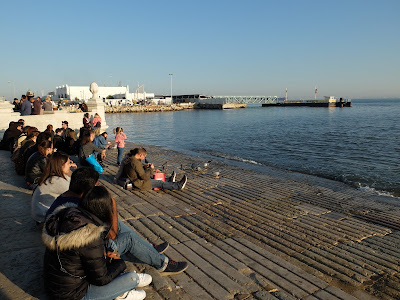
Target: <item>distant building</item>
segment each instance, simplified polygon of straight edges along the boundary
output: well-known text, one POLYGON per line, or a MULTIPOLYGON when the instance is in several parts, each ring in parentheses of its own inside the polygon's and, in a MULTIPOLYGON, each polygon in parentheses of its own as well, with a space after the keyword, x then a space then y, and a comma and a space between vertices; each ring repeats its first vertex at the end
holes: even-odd
POLYGON ((200 100, 212 98, 212 97, 206 95, 200 94, 189 94, 185 95, 173 95, 173 103, 185 103, 192 102, 196 103, 200 102, 200 100))
MULTIPOLYGON (((130 93, 129 86, 109 87, 105 87, 99 86, 99 93, 98 91, 99 98, 104 100, 108 98, 115 99, 125 99, 129 100, 136 101, 144 100, 154 98, 154 93, 146 93, 145 91, 139 92, 130 93)), ((91 99, 92 95, 89 90, 89 86, 71 86, 67 85, 58 86, 56 89, 52 98, 54 100, 86 100, 91 99)))

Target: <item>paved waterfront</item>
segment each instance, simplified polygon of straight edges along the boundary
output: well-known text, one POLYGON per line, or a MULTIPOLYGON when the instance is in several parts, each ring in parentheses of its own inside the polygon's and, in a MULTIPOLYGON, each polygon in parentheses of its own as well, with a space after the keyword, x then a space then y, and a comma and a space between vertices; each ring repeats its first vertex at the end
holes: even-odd
MULTIPOLYGON (((400 299, 400 200, 387 197, 378 197, 371 193, 357 191, 340 183, 305 175, 277 170, 272 170, 264 174, 214 161, 205 169, 197 170, 191 166, 201 166, 207 159, 147 145, 151 160, 159 169, 164 165, 167 173, 177 171, 179 180, 183 172, 190 178, 184 191, 170 191, 128 192, 111 183, 116 170, 116 150, 109 151, 106 161, 107 167, 101 177, 101 183, 109 189, 117 200, 120 217, 152 243, 168 240, 172 244, 165 254, 175 260, 186 259, 190 265, 186 272, 177 276, 161 277, 153 268, 139 264, 129 264, 127 269, 148 272, 153 276, 154 283, 146 289, 149 299, 377 299, 400 299), (219 178, 215 177, 215 172, 220 172, 219 178)), ((41 243, 40 234, 30 217, 30 192, 24 188, 23 179, 15 175, 8 153, 0 150, 0 185, 2 194, 0 216, 2 242, 0 264, 0 299, 45 299, 41 277, 41 267, 44 248, 41 243)))

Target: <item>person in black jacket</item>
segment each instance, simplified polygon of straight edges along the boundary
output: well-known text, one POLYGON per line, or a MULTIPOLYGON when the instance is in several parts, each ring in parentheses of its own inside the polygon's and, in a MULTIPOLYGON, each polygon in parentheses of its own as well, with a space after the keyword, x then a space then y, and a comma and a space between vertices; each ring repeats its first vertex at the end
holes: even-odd
POLYGON ((80 164, 83 166, 90 166, 94 168, 97 172, 102 173, 103 169, 96 159, 94 153, 101 153, 101 157, 103 160, 106 156, 106 149, 102 149, 98 147, 93 143, 95 136, 94 130, 84 130, 78 155, 80 164))
POLYGON ((152 279, 149 274, 122 273, 126 266, 124 261, 114 252, 109 253, 105 246, 105 240, 110 227, 113 210, 112 200, 110 195, 104 187, 96 186, 88 192, 84 198, 80 201, 79 206, 71 204, 58 207, 46 220, 42 234, 42 239, 46 247, 44 262, 44 277, 46 290, 51 299, 137 299, 145 299, 146 293, 141 290, 133 290, 137 287, 142 287, 151 283, 152 279))
POLYGON ((38 145, 38 151, 32 154, 29 158, 26 164, 25 171, 25 179, 27 184, 30 189, 34 189, 37 185, 38 181, 42 174, 46 166, 48 160, 47 158, 53 151, 53 146, 51 141, 47 140, 42 140, 38 145))
POLYGON ((18 122, 9 122, 9 127, 4 133, 2 141, 0 143, 0 150, 4 150, 13 151, 13 147, 16 140, 20 135, 22 132, 22 123, 18 122))

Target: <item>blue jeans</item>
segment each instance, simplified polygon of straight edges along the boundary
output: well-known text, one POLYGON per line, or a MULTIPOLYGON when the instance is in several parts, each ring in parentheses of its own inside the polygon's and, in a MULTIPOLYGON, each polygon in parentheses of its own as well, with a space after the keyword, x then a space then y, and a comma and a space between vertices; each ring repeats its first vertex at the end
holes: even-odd
POLYGON ((135 289, 139 283, 139 279, 137 274, 133 272, 128 273, 122 273, 108 284, 103 286, 98 286, 90 284, 87 291, 86 295, 81 300, 111 300, 130 290, 135 289))
POLYGON ((150 179, 152 184, 152 188, 159 188, 165 190, 174 190, 182 188, 179 182, 173 182, 158 180, 150 179))
POLYGON ((121 163, 123 154, 124 148, 117 147, 118 155, 117 159, 117 163, 119 164, 121 163))
POLYGON ((158 253, 152 245, 144 240, 132 229, 126 225, 120 220, 118 220, 118 226, 117 237, 113 240, 109 240, 106 245, 112 249, 114 249, 115 246, 121 255, 130 253, 129 254, 135 257, 139 262, 147 264, 155 268, 160 271, 163 271, 166 267, 168 263, 168 258, 162 254, 158 253))

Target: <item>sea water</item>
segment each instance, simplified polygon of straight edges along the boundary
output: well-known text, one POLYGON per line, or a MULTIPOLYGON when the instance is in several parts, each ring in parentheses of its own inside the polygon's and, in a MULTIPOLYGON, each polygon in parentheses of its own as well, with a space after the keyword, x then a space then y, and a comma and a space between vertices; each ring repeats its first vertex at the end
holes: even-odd
POLYGON ((399 140, 400 124, 398 120, 400 113, 400 99, 359 100, 353 100, 353 107, 348 108, 272 107, 249 106, 245 109, 225 110, 190 110, 174 112, 107 114, 106 119, 109 129, 109 138, 113 139, 112 128, 122 126, 130 142, 157 145, 176 150, 187 150, 225 159, 242 161, 250 165, 271 166, 305 173, 341 181, 360 188, 366 188, 396 195, 400 193, 400 149, 399 140))

